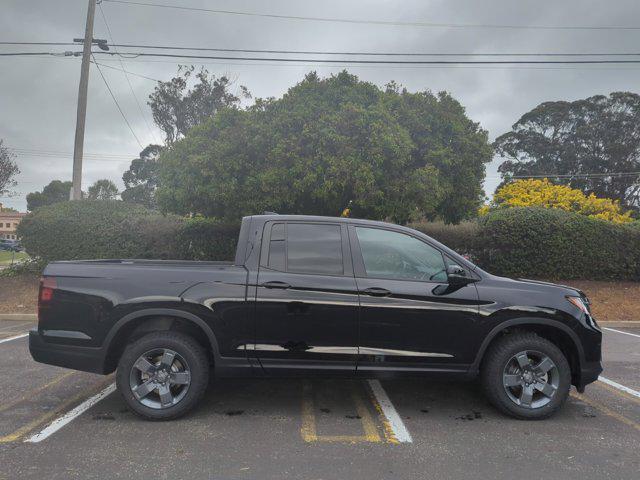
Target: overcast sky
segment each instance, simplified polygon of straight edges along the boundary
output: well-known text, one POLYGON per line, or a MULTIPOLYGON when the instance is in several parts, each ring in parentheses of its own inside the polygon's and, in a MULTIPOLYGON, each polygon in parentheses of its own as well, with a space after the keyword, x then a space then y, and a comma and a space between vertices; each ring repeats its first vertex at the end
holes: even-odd
MULTIPOLYGON (((346 51, 480 53, 621 52, 640 52, 640 30, 600 30, 400 26, 308 21, 206 13, 103 2, 102 7, 116 43, 128 43, 229 48, 346 51)), ((313 68, 325 77, 344 68, 364 79, 382 86, 392 79, 411 90, 449 91, 465 106, 468 116, 488 130, 491 139, 507 131, 521 115, 545 100, 572 100, 619 90, 640 91, 640 66, 459 66, 455 67, 331 66, 304 64, 249 64, 207 61, 206 68, 217 75, 228 75, 239 85, 246 85, 255 97, 280 96, 313 68)), ((44 156, 21 154, 16 158, 21 170, 15 196, 0 199, 3 204, 25 211, 27 192, 39 190, 53 179, 70 180, 80 64, 80 58, 0 57, 0 136, 9 147, 49 152, 44 156)), ((605 2, 592 0, 562 1, 348 0, 315 2, 295 0, 147 0, 157 3, 282 15, 309 16, 367 20, 459 24, 579 26, 640 26, 640 3, 636 0, 605 2)), ((85 149, 91 155, 84 162, 83 189, 99 178, 109 178, 122 187, 121 176, 141 149, 119 113, 95 67, 91 66, 85 149)), ((88 0, 2 0, 0 7, 0 41, 68 42, 83 35, 88 0)), ((130 75, 135 98, 122 72, 103 67, 104 74, 140 142, 145 146, 162 136, 153 124, 146 100, 155 82, 130 75), (135 97, 142 106, 144 117, 140 114, 135 97)), ((178 60, 143 59, 123 60, 127 70, 156 79, 169 80, 176 72, 178 60)), ((496 169, 500 161, 496 159, 488 166, 485 190, 491 194, 499 180, 496 169)), ((65 51, 75 47, 42 47, 0 46, 0 51, 65 51)), ((99 8, 96 14, 94 38, 109 38, 99 8)), ((121 69, 118 59, 100 57, 104 63, 121 69)))

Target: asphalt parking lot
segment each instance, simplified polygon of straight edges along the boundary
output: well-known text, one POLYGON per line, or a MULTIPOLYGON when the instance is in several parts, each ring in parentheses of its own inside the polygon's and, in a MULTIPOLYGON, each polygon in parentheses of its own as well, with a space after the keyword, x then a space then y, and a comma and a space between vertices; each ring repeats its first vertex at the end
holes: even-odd
POLYGON ((640 329, 617 328, 605 330, 604 354, 606 379, 589 386, 584 396, 574 392, 560 414, 546 421, 526 422, 503 417, 488 405, 476 383, 437 383, 418 380, 325 380, 321 379, 221 380, 212 383, 202 406, 186 418, 166 423, 143 421, 127 411, 117 392, 113 392, 113 378, 66 370, 32 362, 25 337, 20 337, 32 324, 26 321, 0 321, 0 479, 33 478, 129 478, 250 479, 471 478, 638 479, 640 470, 640 398, 635 396, 640 389, 640 329))

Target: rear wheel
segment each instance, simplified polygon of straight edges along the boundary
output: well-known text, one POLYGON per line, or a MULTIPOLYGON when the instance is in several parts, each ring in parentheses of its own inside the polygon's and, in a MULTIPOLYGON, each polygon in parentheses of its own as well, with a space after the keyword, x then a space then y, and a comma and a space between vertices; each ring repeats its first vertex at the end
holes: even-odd
POLYGON ((566 401, 571 386, 571 371, 568 361, 558 347, 549 341, 533 333, 515 333, 500 338, 487 352, 481 373, 484 390, 491 403, 502 412, 519 419, 542 419, 553 415, 566 401))
POLYGON ((116 376, 117 386, 129 408, 142 417, 153 420, 168 420, 182 416, 195 407, 204 395, 209 380, 209 365, 205 349, 191 337, 181 333, 168 331, 161 331, 148 334, 128 346, 125 350, 119 362, 116 376))

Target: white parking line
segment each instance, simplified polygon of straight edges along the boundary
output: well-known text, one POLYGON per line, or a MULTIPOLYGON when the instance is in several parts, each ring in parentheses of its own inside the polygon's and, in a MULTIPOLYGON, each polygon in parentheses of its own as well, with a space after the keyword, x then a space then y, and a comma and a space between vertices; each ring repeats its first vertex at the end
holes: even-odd
POLYGON ((116 387, 114 382, 95 395, 91 397, 70 411, 57 418, 41 431, 26 439, 25 442, 36 443, 41 442, 56 432, 104 398, 115 391, 116 387))
POLYGON ((632 333, 619 330, 607 327, 603 327, 604 330, 606 330, 618 333, 636 337, 640 338, 640 335, 632 333))
POLYGON ((20 329, 28 325, 33 325, 33 322, 21 322, 21 323, 9 325, 1 327, 0 326, 0 331, 15 329, 20 329))
POLYGON ((412 443, 412 438, 387 394, 378 380, 373 379, 368 381, 368 382, 382 414, 386 417, 386 425, 391 431, 396 440, 401 443, 412 443))
POLYGON ((28 333, 24 333, 19 335, 7 338, 1 339, 0 340, 0 344, 3 343, 18 339, 23 338, 29 335, 28 333))
POLYGON ((613 381, 602 376, 599 376, 598 380, 619 390, 627 393, 635 397, 640 398, 640 392, 613 381))

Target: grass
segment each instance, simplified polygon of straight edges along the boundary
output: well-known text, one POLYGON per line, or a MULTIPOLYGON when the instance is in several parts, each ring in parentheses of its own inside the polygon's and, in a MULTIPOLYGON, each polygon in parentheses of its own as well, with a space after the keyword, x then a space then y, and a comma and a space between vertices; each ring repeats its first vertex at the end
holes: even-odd
POLYGON ((22 252, 15 252, 4 251, 0 251, 0 265, 9 265, 13 262, 17 262, 29 259, 29 257, 26 253, 22 252))

